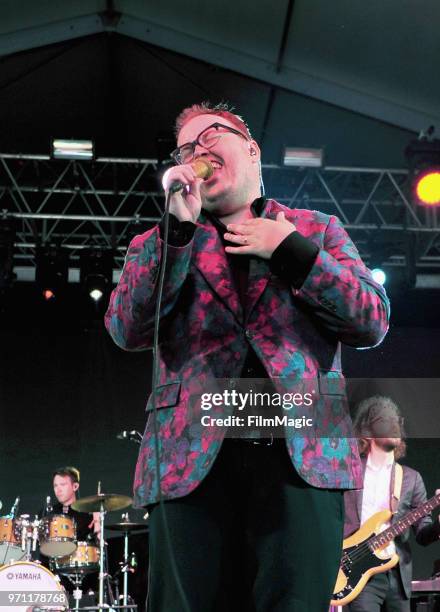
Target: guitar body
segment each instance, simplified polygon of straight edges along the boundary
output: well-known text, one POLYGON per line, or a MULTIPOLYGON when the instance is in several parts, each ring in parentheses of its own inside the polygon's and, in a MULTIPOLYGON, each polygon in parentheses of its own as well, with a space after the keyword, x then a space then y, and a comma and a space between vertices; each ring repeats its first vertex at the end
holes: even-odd
POLYGON ((345 606, 357 597, 371 577, 375 574, 387 571, 398 563, 399 558, 396 553, 390 557, 383 553, 383 549, 389 545, 388 541, 374 551, 365 542, 373 536, 379 535, 383 528, 384 524, 391 520, 392 512, 384 510, 373 515, 361 526, 359 530, 343 541, 343 553, 331 604, 335 606, 345 606))

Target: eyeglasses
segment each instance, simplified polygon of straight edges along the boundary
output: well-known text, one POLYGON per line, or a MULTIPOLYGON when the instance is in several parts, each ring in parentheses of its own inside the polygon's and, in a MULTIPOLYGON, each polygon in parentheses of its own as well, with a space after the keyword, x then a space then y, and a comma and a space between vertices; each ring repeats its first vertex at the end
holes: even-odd
POLYGON ((232 133, 241 136, 247 140, 250 140, 245 134, 229 126, 219 123, 214 123, 203 130, 194 141, 186 143, 177 148, 170 154, 177 164, 185 164, 191 162, 194 157, 195 148, 198 144, 206 149, 210 149, 217 144, 222 135, 226 133, 232 133))
POLYGON ((405 422, 405 421, 404 417, 400 416, 388 416, 390 417, 379 415, 369 420, 370 424, 382 421, 386 423, 398 422, 399 425, 403 426, 405 422))
POLYGON ((393 415, 386 416, 382 415, 379 415, 368 420, 362 428, 361 435, 368 437, 404 437, 404 417, 393 415))

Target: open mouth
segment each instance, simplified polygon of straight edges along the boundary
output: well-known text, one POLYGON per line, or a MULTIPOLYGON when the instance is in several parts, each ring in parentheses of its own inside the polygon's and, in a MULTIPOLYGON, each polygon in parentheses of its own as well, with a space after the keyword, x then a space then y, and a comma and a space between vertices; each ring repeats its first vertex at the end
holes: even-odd
POLYGON ((204 159, 208 162, 209 162, 213 169, 213 171, 212 175, 204 180, 204 184, 207 185, 216 182, 216 181, 218 177, 218 173, 222 170, 223 166, 223 163, 216 158, 208 157, 203 156, 198 159, 204 159))
POLYGON ((222 170, 223 166, 221 162, 220 162, 216 159, 208 159, 211 164, 213 168, 213 173, 211 177, 205 181, 206 184, 210 184, 211 182, 215 182, 218 177, 218 173, 222 170))

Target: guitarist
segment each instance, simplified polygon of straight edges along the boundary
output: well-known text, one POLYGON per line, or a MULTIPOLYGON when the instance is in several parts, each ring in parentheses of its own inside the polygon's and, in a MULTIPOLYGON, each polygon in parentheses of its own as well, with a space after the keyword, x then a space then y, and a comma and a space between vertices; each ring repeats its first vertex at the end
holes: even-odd
MULTIPOLYGON (((360 453, 363 463, 363 489, 348 491, 344 494, 345 510, 344 539, 356 531, 362 524, 374 514, 382 510, 390 510, 396 513, 395 517, 400 518, 405 514, 425 502, 427 498, 425 486, 421 476, 418 472, 406 466, 402 466, 401 479, 398 475, 397 461, 404 456, 406 448, 404 439, 403 420, 395 403, 387 397, 374 396, 364 400, 359 404, 354 422, 354 429, 359 441, 360 453), (396 485, 396 478, 401 483, 396 485)), ((373 575, 360 593, 348 606, 344 607, 344 612, 410 612, 410 603, 412 572, 412 564, 408 530, 402 535, 395 538, 384 551, 391 556, 395 551, 400 557, 399 563, 389 571, 373 575)), ((429 515, 422 518, 412 526, 418 544, 425 546, 440 539, 440 521, 433 521, 429 515)))

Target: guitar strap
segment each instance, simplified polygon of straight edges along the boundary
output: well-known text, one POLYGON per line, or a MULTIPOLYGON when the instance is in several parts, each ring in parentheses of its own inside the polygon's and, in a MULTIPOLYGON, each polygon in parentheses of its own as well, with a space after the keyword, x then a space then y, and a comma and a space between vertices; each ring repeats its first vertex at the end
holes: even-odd
POLYGON ((403 468, 399 463, 395 462, 394 467, 394 484, 393 491, 391 499, 391 510, 394 515, 397 511, 400 498, 402 485, 403 475, 403 468))

